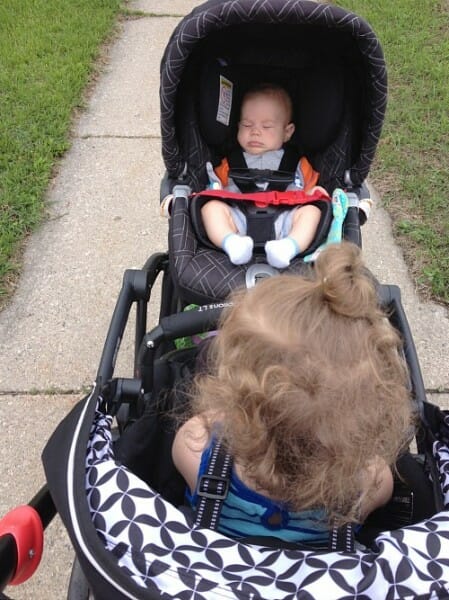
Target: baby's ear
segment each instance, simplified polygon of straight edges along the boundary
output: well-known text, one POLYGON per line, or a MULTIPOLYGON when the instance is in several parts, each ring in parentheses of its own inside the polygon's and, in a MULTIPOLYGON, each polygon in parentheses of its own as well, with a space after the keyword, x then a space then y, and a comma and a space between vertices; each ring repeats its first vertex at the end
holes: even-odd
POLYGON ((289 141, 293 134, 295 130, 295 126, 293 122, 291 122, 285 127, 284 142, 285 142, 289 141))

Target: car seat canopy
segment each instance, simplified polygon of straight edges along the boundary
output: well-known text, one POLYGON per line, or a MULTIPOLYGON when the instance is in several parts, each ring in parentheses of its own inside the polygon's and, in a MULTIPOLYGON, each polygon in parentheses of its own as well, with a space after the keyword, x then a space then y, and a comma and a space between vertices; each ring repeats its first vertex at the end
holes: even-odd
POLYGON ((306 0, 273 0, 269 2, 257 0, 211 0, 197 8, 178 25, 171 37, 161 63, 161 118, 162 154, 169 177, 175 180, 184 174, 189 185, 196 190, 205 186, 204 164, 208 159, 214 163, 227 153, 235 137, 239 108, 242 96, 249 87, 261 81, 272 81, 283 85, 292 96, 296 129, 293 141, 321 174, 320 183, 329 188, 342 184, 347 170, 355 186, 361 184, 368 174, 382 128, 386 105, 387 75, 381 47, 373 31, 363 19, 338 7, 306 0), (228 85, 228 106, 220 106, 223 85, 228 85))

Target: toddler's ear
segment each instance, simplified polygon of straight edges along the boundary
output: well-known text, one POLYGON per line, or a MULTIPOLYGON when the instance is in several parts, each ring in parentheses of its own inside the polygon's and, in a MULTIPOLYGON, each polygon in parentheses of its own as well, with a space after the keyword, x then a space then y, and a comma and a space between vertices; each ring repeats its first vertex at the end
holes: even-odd
POLYGON ((293 134, 295 130, 295 126, 293 122, 290 122, 287 126, 286 124, 284 135, 284 142, 285 142, 289 141, 293 134))

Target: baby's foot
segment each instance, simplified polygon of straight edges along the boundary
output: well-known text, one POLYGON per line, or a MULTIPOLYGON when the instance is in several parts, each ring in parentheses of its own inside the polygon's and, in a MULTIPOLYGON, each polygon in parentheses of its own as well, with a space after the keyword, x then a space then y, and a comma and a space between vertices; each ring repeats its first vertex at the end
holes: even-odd
POLYGON ((222 243, 222 247, 228 256, 231 262, 236 265, 240 265, 248 263, 252 257, 253 252, 254 242, 252 238, 248 236, 243 236, 231 233, 225 237, 222 243))
POLYGON ((288 267, 291 261, 300 251, 298 244, 292 237, 287 237, 282 239, 269 241, 264 245, 268 263, 275 268, 284 268, 288 267))

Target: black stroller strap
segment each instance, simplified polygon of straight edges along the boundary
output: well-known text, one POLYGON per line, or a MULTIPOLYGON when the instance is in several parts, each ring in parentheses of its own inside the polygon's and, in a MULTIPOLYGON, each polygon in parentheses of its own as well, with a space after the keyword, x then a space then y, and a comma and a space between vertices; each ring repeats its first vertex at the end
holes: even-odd
MULTIPOLYGON (((294 173, 298 164, 300 156, 298 149, 291 145, 284 145, 284 153, 280 162, 278 170, 287 172, 294 173)), ((236 148, 231 152, 229 154, 228 159, 229 169, 246 169, 248 168, 241 148, 236 148)))
POLYGON ((223 503, 227 496, 229 489, 231 469, 233 462, 232 456, 226 451, 221 442, 216 442, 213 446, 206 473, 199 478, 196 492, 200 499, 196 511, 195 527, 216 529, 223 503))
POLYGON ((298 165, 300 155, 298 151, 294 146, 290 145, 286 145, 284 148, 284 153, 279 166, 279 171, 285 171, 290 172, 294 174, 298 165))
MULTIPOLYGON (((196 511, 195 527, 216 530, 222 507, 229 491, 231 471, 233 463, 233 458, 226 450, 221 442, 215 442, 213 446, 205 473, 199 478, 196 492, 200 499, 196 511)), ((349 523, 342 527, 333 527, 329 534, 329 551, 335 551, 354 552, 355 547, 354 527, 349 523)))
POLYGON ((228 156, 228 162, 230 170, 235 169, 243 170, 244 169, 248 169, 246 162, 244 158, 243 152, 240 148, 236 148, 230 152, 228 156))
MULTIPOLYGON (((248 193, 260 191, 256 184, 258 172, 263 179, 267 178, 267 190, 284 191, 293 180, 299 160, 298 150, 290 145, 286 145, 277 171, 261 171, 247 167, 242 149, 236 148, 228 155, 228 162, 230 170, 229 174, 240 189, 242 193, 248 193)), ((246 234, 254 240, 254 246, 256 250, 262 250, 268 240, 272 240, 276 237, 274 224, 279 212, 277 207, 270 206, 260 208, 251 203, 244 203, 241 207, 245 214, 247 222, 247 230, 246 234)))
POLYGON ((329 544, 328 548, 331 552, 335 551, 354 552, 355 550, 355 541, 353 525, 349 523, 341 527, 334 526, 329 533, 329 544))
POLYGON ((276 238, 275 227, 275 223, 276 219, 279 215, 279 210, 277 207, 271 206, 260 208, 253 204, 247 203, 241 203, 246 206, 241 207, 246 217, 247 225, 247 229, 246 234, 253 239, 255 249, 263 249, 267 240, 273 240, 276 238))
POLYGON ((242 149, 238 148, 234 149, 228 156, 229 174, 243 194, 260 191, 260 188, 255 184, 260 176, 267 184, 267 190, 271 190, 284 191, 293 180, 300 157, 298 150, 287 144, 284 148, 284 152, 277 170, 273 171, 267 170, 249 169, 246 163, 242 149))

